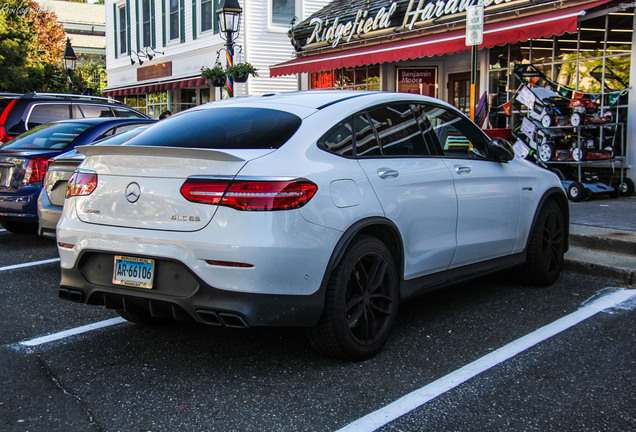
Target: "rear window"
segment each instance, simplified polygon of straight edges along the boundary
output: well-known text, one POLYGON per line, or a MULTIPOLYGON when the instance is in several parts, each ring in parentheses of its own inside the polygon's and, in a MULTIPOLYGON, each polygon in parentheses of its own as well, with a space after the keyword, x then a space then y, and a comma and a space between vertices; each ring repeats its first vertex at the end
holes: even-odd
POLYGON ((1 148, 4 149, 15 150, 24 149, 41 149, 60 150, 65 148, 71 143, 80 135, 92 125, 90 124, 71 122, 65 122, 63 123, 53 123, 44 125, 34 128, 10 141, 1 148))
POLYGON ((300 118, 290 113, 271 109, 228 107, 226 108, 192 110, 164 119, 130 140, 125 145, 179 147, 213 149, 276 149, 282 146, 298 129, 302 122, 300 118))

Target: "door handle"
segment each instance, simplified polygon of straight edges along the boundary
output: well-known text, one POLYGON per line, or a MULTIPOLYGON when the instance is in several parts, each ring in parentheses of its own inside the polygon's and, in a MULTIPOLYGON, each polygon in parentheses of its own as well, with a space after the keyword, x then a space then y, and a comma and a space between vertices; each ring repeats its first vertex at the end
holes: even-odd
POLYGON ((377 172, 378 176, 382 179, 392 178, 396 178, 399 176, 399 172, 396 170, 385 168, 381 168, 377 170, 377 172))
POLYGON ((457 174, 470 174, 472 170, 470 169, 472 168, 465 166, 461 166, 457 165, 454 167, 457 174))

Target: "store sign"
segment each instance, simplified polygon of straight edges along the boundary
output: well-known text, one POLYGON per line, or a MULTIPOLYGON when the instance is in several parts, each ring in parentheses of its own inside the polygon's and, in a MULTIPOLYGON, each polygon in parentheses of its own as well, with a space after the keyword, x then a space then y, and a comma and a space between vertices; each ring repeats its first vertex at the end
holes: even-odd
POLYGON ((436 97, 437 70, 434 68, 397 68, 397 92, 424 95, 434 97, 436 97))
POLYGON ((349 42, 353 39, 359 39, 382 30, 393 29, 396 33, 407 30, 411 30, 415 27, 443 17, 466 12, 468 8, 475 6, 482 6, 486 8, 512 2, 520 4, 520 0, 395 0, 385 7, 370 7, 366 9, 353 10, 349 13, 333 17, 314 17, 307 23, 303 23, 292 31, 308 35, 302 46, 326 42, 335 47, 342 42, 349 42))
POLYGON ((435 0, 431 1, 419 0, 410 0, 406 11, 402 25, 410 30, 419 22, 432 20, 436 18, 440 18, 446 15, 451 15, 466 12, 469 7, 481 5, 485 8, 494 5, 510 2, 514 0, 435 0))
POLYGON ((397 7, 396 1, 390 5, 388 10, 384 7, 380 8, 375 14, 370 15, 369 10, 358 10, 354 19, 346 22, 341 22, 338 16, 330 23, 329 19, 324 21, 320 18, 314 18, 309 22, 314 28, 307 42, 308 43, 327 41, 332 42, 332 47, 336 46, 344 37, 348 43, 354 35, 362 35, 376 30, 389 28, 391 25, 391 17, 394 13, 397 7))
POLYGON ((160 78, 166 77, 170 77, 172 74, 172 61, 144 67, 139 67, 137 70, 137 81, 141 81, 160 78))

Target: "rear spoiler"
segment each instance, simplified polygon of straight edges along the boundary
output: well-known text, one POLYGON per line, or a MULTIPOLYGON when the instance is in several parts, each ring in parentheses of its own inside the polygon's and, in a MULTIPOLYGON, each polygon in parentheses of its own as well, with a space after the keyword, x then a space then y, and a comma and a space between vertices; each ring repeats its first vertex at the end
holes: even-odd
MULTIPOLYGON (((207 149, 172 147, 148 146, 110 145, 88 145, 75 147, 78 151, 87 156, 126 155, 172 157, 222 161, 231 162, 239 162, 247 160, 226 151, 207 149)), ((263 149, 259 150, 241 150, 241 152, 254 152, 254 157, 263 155, 263 149)))

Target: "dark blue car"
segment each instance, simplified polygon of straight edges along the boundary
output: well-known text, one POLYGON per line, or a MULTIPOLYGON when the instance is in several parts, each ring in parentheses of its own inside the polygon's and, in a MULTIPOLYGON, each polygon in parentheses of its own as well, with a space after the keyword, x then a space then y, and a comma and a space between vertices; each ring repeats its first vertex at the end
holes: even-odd
POLYGON ((141 125, 154 122, 155 120, 135 118, 84 118, 50 123, 36 127, 6 143, 0 149, 0 224, 9 231, 16 233, 35 233, 38 227, 37 200, 41 190, 50 159, 77 146, 90 144, 99 139, 135 128, 141 125))

